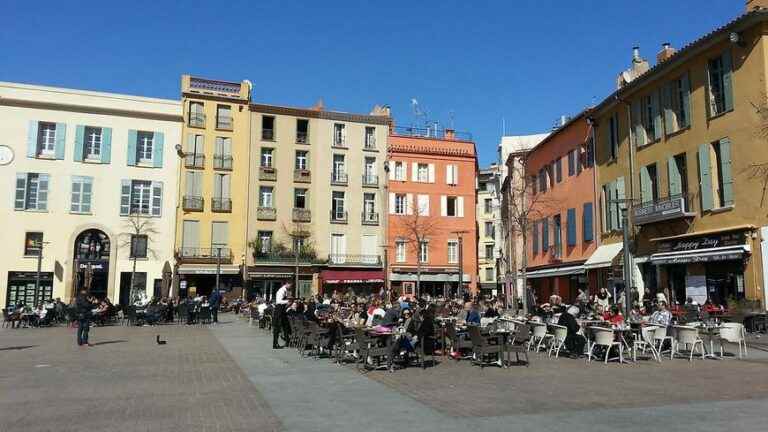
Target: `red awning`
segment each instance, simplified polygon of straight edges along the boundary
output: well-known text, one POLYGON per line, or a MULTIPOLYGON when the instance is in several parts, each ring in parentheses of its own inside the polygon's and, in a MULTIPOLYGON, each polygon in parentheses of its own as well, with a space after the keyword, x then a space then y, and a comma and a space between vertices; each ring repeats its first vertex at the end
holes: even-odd
POLYGON ((384 272, 381 270, 324 270, 320 272, 320 277, 325 284, 348 284, 379 283, 384 283, 384 272))

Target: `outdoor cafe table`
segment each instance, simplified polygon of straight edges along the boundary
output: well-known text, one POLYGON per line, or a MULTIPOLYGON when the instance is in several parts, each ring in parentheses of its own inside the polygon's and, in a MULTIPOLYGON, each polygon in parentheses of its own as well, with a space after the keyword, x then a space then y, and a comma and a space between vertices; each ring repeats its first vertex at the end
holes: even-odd
POLYGON ((490 341, 495 340, 497 344, 501 345, 501 352, 499 356, 499 365, 505 368, 509 366, 511 362, 508 358, 509 351, 508 350, 508 340, 514 333, 507 330, 491 330, 481 329, 481 336, 490 341))
POLYGON ((708 358, 718 360, 722 358, 715 353, 714 348, 714 341, 715 337, 719 335, 721 326, 709 326, 703 325, 698 327, 699 333, 704 335, 708 338, 709 346, 709 352, 707 352, 705 344, 704 346, 705 353, 702 358, 708 358))

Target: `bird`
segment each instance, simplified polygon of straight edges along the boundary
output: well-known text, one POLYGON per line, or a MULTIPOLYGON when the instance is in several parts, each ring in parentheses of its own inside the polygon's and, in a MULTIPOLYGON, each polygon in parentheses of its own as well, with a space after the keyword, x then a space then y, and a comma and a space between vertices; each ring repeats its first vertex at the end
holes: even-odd
POLYGON ((156 341, 158 345, 164 345, 168 342, 160 339, 160 337, 159 333, 156 337, 156 341))

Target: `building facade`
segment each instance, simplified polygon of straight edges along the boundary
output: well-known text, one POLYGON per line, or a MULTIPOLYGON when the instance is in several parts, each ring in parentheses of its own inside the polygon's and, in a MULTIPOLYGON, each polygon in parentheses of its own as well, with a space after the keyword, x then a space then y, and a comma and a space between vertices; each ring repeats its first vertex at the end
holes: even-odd
POLYGON ((478 281, 481 293, 487 295, 497 295, 502 292, 499 277, 499 260, 501 256, 500 239, 502 235, 500 182, 501 172, 499 165, 493 163, 489 168, 479 169, 477 183, 477 199, 476 214, 478 238, 477 242, 478 272, 478 281))
POLYGON ((247 250, 246 237, 248 206, 251 119, 248 108, 252 86, 248 81, 230 82, 212 80, 183 75, 181 82, 181 102, 183 110, 182 143, 169 161, 178 165, 180 173, 178 190, 179 204, 176 210, 176 236, 175 241, 176 271, 179 291, 182 296, 194 294, 209 294, 218 282, 220 288, 228 290, 242 286, 242 274, 247 250))
POLYGON ((298 268, 298 294, 302 296, 319 293, 350 292, 359 295, 379 292, 384 285, 383 254, 385 221, 382 217, 385 200, 383 191, 386 185, 384 171, 389 120, 388 108, 377 109, 369 115, 364 115, 327 111, 321 106, 305 109, 251 103, 250 112, 252 124, 248 227, 248 273, 250 292, 271 296, 285 279, 293 281, 298 268))
POLYGON ((0 224, 7 227, 0 271, 7 282, 7 289, 0 292, 0 302, 5 306, 19 302, 34 305, 51 298, 71 299, 80 288, 88 288, 94 296, 125 304, 141 293, 151 296, 168 295, 172 273, 177 174, 174 146, 180 142, 181 107, 178 101, 10 83, 0 83, 0 136, 0 173, 6 182, 6 198, 0 208, 0 224))
POLYGON ((393 291, 407 295, 462 295, 466 290, 477 293, 476 220, 476 185, 477 165, 475 144, 468 135, 458 134, 451 130, 438 131, 409 128, 392 128, 389 138, 388 179, 388 250, 389 278, 393 291), (460 273, 463 286, 459 287, 460 273), (416 292, 417 282, 421 291, 416 292))

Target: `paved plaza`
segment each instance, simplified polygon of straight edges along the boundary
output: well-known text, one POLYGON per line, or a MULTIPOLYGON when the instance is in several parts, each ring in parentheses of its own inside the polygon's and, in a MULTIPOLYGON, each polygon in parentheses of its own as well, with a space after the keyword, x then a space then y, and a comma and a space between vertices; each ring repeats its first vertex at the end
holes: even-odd
POLYGON ((0 414, 2 431, 299 431, 478 431, 539 430, 582 431, 649 430, 663 425, 664 430, 763 430, 768 401, 768 347, 759 343, 751 347, 749 360, 701 361, 667 360, 661 365, 646 361, 629 365, 585 364, 584 360, 549 359, 544 355, 532 355, 530 367, 480 368, 439 358, 438 364, 425 370, 414 368, 393 372, 377 371, 361 374, 351 366, 340 367, 324 359, 300 358, 294 349, 271 351, 269 335, 228 314, 216 327, 182 326, 93 328, 92 335, 93 348, 77 348, 72 328, 0 330, 0 414), (165 346, 154 343, 157 334, 169 342, 165 346))

